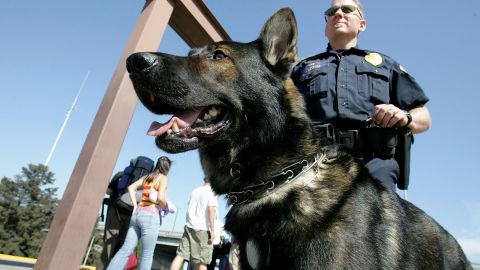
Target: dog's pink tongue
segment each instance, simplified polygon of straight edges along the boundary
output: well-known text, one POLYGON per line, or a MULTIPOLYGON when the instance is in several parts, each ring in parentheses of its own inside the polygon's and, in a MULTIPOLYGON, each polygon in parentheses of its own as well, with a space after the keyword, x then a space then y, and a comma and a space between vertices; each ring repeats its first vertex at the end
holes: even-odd
POLYGON ((160 136, 166 133, 172 126, 175 121, 179 129, 181 129, 192 125, 196 120, 199 116, 203 109, 204 108, 196 108, 192 110, 177 112, 170 120, 162 124, 156 121, 153 122, 147 132, 147 135, 152 136, 160 136))

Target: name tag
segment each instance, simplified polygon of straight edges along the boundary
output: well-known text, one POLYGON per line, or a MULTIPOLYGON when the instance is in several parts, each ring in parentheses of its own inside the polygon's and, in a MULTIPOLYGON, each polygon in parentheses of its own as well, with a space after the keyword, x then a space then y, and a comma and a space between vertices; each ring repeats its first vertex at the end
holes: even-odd
POLYGON ((305 70, 303 71, 307 72, 307 73, 312 71, 312 70, 328 66, 330 62, 327 60, 316 60, 314 61, 309 63, 305 66, 305 70))
POLYGON ((328 60, 315 60, 313 61, 305 64, 302 68, 301 72, 300 81, 302 81, 310 79, 315 76, 321 73, 327 74, 327 69, 324 67, 328 67, 330 63, 328 60))

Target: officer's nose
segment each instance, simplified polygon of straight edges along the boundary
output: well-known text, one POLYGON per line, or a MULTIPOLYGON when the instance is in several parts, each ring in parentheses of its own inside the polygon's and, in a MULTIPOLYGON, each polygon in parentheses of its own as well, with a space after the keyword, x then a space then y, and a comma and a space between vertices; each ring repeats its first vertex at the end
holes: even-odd
POLYGON ((338 8, 335 12, 333 16, 335 17, 339 16, 337 17, 343 17, 345 14, 342 10, 341 8, 338 8))

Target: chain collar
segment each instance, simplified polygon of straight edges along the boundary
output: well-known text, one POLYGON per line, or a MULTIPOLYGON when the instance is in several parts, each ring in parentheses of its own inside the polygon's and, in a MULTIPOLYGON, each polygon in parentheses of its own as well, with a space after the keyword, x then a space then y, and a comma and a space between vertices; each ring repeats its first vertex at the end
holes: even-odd
MULTIPOLYGON (((319 159, 319 155, 315 154, 300 161, 290 165, 282 169, 281 173, 275 175, 259 184, 253 185, 246 187, 240 191, 232 191, 227 194, 228 203, 235 205, 239 205, 248 202, 262 194, 267 192, 271 192, 276 187, 284 183, 289 183, 296 179, 302 172, 306 171, 312 167, 319 159)), ((232 177, 233 175, 231 171, 232 177)))

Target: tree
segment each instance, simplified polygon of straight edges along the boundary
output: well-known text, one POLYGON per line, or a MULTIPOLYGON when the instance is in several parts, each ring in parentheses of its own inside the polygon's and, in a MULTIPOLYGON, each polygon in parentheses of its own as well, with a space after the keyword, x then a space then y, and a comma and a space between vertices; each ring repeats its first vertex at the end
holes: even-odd
POLYGON ((0 184, 0 253, 19 256, 23 256, 36 258, 58 205, 58 200, 56 197, 57 188, 51 187, 55 180, 53 173, 49 171, 47 166, 41 164, 35 165, 29 163, 27 167, 22 167, 22 173, 15 176, 13 180, 6 177, 2 178, 0 184))

